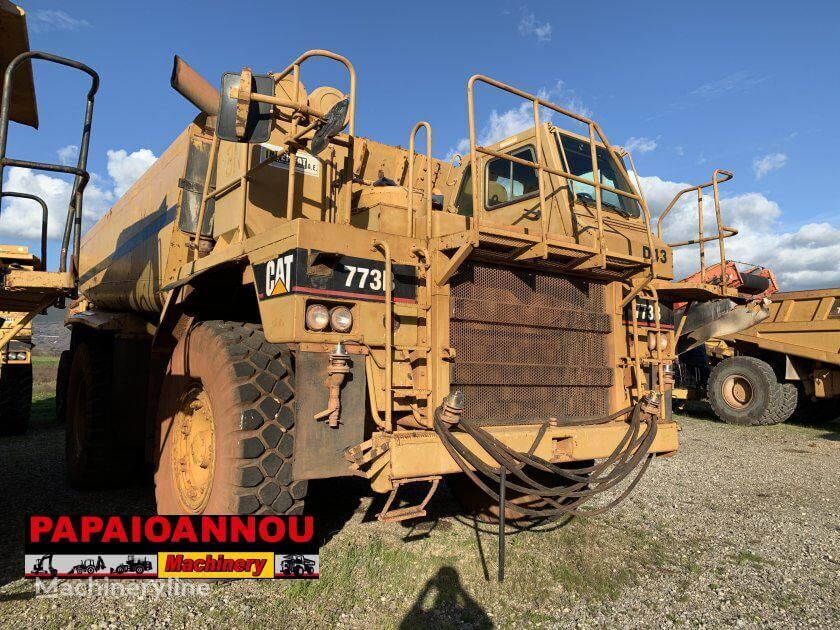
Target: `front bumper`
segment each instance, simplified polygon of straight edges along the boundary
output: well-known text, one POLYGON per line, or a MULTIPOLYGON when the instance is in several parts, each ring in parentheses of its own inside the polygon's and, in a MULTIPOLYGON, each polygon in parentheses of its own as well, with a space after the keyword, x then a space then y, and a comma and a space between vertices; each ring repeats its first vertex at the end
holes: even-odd
MULTIPOLYGON (((398 431, 392 434, 374 433, 367 451, 366 476, 370 477, 372 489, 378 493, 392 490, 395 483, 461 472, 457 464, 448 453, 437 434, 431 431, 398 431)), ((533 454, 554 463, 559 463, 606 458, 613 452, 626 434, 628 427, 627 422, 612 422, 604 424, 587 426, 549 426, 534 449, 533 454)), ((539 435, 540 425, 485 427, 486 431, 516 451, 528 452, 539 435)), ((674 422, 661 422, 649 453, 660 455, 672 454, 678 450, 678 425, 674 422)), ((494 465, 495 461, 469 436, 463 433, 456 433, 463 444, 488 464, 494 465)))

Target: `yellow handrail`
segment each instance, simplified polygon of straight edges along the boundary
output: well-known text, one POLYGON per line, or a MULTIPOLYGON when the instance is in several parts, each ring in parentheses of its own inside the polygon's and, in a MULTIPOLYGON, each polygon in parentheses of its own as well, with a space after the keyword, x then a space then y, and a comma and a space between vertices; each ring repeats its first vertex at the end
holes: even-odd
POLYGON ((432 220, 432 131, 430 124, 424 121, 419 121, 413 128, 410 135, 408 186, 407 184, 408 200, 408 220, 409 224, 408 229, 409 236, 414 237, 415 233, 413 200, 414 180, 415 142, 417 133, 421 128, 425 128, 427 141, 427 174, 425 183, 427 223, 427 238, 431 238, 432 220))
POLYGON ((473 75, 468 82, 468 111, 470 154, 470 161, 473 167, 473 214, 471 224, 474 242, 478 243, 480 230, 483 187, 483 178, 478 175, 476 154, 480 153, 492 157, 504 159, 537 170, 540 202, 541 234, 544 255, 547 255, 547 222, 545 208, 545 194, 542 174, 547 173, 569 180, 592 186, 596 189, 595 210, 598 233, 599 252, 601 256, 601 266, 606 268, 607 247, 604 237, 601 195, 603 191, 608 191, 617 195, 635 200, 646 208, 640 192, 632 193, 620 190, 599 181, 597 161, 596 136, 607 150, 615 157, 615 151, 596 122, 552 103, 544 99, 483 75, 473 75), (496 151, 477 145, 476 138, 474 86, 478 81, 514 95, 533 103, 534 128, 537 139, 537 156, 535 162, 496 151), (589 180, 560 169, 554 169, 543 164, 541 149, 539 108, 544 107, 587 125, 590 139, 593 179, 589 180))
POLYGON ((700 268, 700 278, 705 283, 705 243, 714 240, 719 241, 719 246, 722 281, 721 287, 725 287, 727 283, 727 277, 725 272, 726 262, 724 239, 738 234, 738 230, 724 225, 720 208, 719 185, 732 179, 734 175, 730 172, 722 169, 715 169, 711 181, 695 186, 688 187, 678 192, 658 218, 657 227, 657 236, 662 239, 662 227, 664 219, 671 211, 679 199, 685 194, 693 191, 697 191, 698 207, 698 239, 693 239, 667 244, 672 248, 695 244, 699 244, 700 268), (717 229, 717 234, 712 236, 705 236, 704 232, 703 199, 703 190, 712 186, 717 229))

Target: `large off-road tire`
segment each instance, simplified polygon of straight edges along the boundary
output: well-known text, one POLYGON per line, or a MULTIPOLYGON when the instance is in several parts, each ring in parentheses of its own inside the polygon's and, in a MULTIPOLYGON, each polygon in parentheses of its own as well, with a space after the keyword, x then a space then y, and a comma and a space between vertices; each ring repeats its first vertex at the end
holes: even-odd
POLYGON ((126 463, 127 454, 118 446, 112 422, 112 350, 110 337, 90 335, 80 342, 73 354, 67 385, 66 399, 65 454, 67 478, 71 487, 81 490, 89 490, 115 487, 125 481, 126 463))
POLYGON ((7 364, 0 367, 0 434, 9 435, 24 435, 28 428, 31 410, 32 392, 32 364, 7 364))
POLYGON ((67 398, 67 391, 72 360, 72 354, 70 350, 65 350, 60 355, 56 375, 55 395, 56 415, 56 421, 63 424, 66 420, 67 398))
POLYGON ((294 452, 294 370, 292 354, 287 346, 267 342, 260 325, 208 320, 195 326, 178 342, 164 377, 159 406, 159 455, 155 476, 157 507, 160 514, 300 514, 307 490, 307 480, 292 480, 292 460, 294 452))
POLYGON ((788 419, 796 407, 797 389, 791 384, 779 382, 771 366, 758 358, 745 356, 734 356, 721 361, 711 372, 708 383, 708 399, 716 415, 726 423, 740 425, 767 425, 781 423, 788 419))

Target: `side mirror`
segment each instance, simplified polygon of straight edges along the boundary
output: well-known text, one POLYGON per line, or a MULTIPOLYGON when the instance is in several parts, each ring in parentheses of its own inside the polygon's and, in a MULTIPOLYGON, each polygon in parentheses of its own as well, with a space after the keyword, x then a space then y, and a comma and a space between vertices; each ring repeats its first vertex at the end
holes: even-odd
POLYGON ((325 149, 328 144, 330 139, 342 131, 347 123, 347 117, 349 106, 349 99, 345 98, 334 105, 324 117, 324 123, 315 133, 310 143, 309 154, 316 156, 325 149))
POLYGON ((217 135, 221 140, 233 142, 256 144, 266 142, 270 138, 273 106, 269 103, 258 102, 251 99, 250 94, 255 93, 274 97, 274 79, 267 75, 252 75, 250 70, 246 69, 241 73, 224 73, 222 79, 217 135), (232 90, 239 95, 235 97, 230 95, 232 90))

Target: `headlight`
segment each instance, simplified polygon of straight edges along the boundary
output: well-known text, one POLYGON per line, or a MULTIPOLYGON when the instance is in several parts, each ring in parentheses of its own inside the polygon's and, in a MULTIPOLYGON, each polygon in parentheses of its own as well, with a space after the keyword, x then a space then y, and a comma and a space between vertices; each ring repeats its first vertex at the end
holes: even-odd
POLYGON ((321 331, 326 329, 330 321, 330 316, 329 312, 325 306, 320 304, 312 304, 307 307, 305 317, 306 328, 315 331, 321 331))
POLYGON ((330 323, 333 331, 340 332, 347 332, 352 328, 353 320, 351 310, 344 306, 336 306, 330 312, 330 323))

